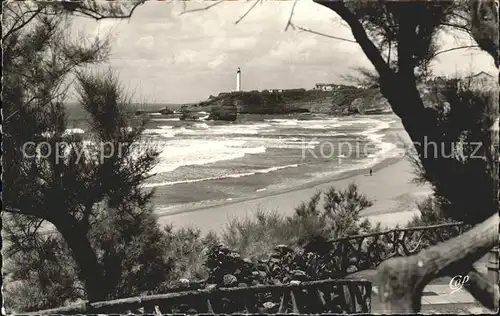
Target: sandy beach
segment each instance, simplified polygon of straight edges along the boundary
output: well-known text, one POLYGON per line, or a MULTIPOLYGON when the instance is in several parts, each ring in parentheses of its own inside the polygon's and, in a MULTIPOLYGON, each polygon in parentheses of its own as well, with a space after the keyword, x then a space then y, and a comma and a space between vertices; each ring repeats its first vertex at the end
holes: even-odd
POLYGON ((413 168, 410 162, 405 158, 389 159, 373 167, 373 175, 369 177, 369 171, 365 169, 350 172, 340 177, 321 183, 314 183, 284 192, 273 193, 269 192, 263 192, 263 196, 240 201, 229 201, 215 205, 196 208, 180 212, 176 214, 160 214, 158 220, 161 225, 172 224, 176 227, 186 227, 193 226, 198 228, 204 233, 211 231, 221 231, 230 218, 244 218, 252 215, 259 209, 270 211, 275 210, 284 215, 292 215, 294 210, 301 202, 309 200, 314 193, 325 190, 332 186, 340 189, 345 188, 352 182, 357 184, 360 191, 369 197, 375 204, 371 207, 366 209, 362 212, 363 216, 368 218, 373 223, 380 222, 389 229, 397 224, 406 224, 418 211, 414 202, 424 199, 431 192, 429 187, 413 183, 413 168))

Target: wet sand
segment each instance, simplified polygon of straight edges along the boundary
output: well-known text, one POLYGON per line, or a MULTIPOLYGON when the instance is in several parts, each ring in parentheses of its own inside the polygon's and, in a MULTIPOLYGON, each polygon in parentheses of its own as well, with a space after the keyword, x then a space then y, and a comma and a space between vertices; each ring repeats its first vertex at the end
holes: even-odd
POLYGON ((159 214, 158 222, 162 225, 172 224, 176 227, 186 227, 193 226, 198 228, 204 233, 211 231, 219 232, 223 229, 229 219, 236 217, 241 218, 254 215, 257 210, 276 211, 284 215, 292 215, 295 209, 301 202, 308 201, 316 192, 325 190, 333 186, 339 189, 346 188, 349 184, 354 182, 358 185, 359 191, 367 196, 372 200, 374 205, 362 211, 363 216, 367 217, 372 222, 381 222, 383 226, 392 227, 398 224, 406 224, 417 212, 415 202, 423 199, 430 194, 430 187, 413 183, 413 168, 410 162, 405 158, 394 158, 385 160, 372 168, 374 174, 369 176, 369 169, 356 170, 334 178, 330 180, 324 178, 320 183, 314 182, 282 192, 270 192, 262 191, 260 196, 242 200, 225 201, 210 205, 193 206, 185 210, 180 210, 176 213, 159 214))

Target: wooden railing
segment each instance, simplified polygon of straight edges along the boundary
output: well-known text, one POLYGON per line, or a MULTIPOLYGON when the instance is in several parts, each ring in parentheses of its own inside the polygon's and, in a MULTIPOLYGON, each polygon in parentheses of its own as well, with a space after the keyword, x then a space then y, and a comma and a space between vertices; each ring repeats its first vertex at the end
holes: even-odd
POLYGON ((89 303, 87 302, 50 310, 37 311, 32 315, 94 313, 145 314, 152 314, 156 315, 178 313, 281 313, 369 313, 371 309, 371 282, 363 280, 325 280, 305 282, 294 282, 284 285, 260 285, 248 287, 220 288, 208 288, 195 291, 189 291, 139 297, 127 298, 109 301, 89 303))
POLYGON ((428 247, 457 236, 463 233, 467 226, 462 223, 449 223, 437 225, 395 229, 374 233, 350 236, 329 240, 329 258, 337 263, 337 270, 340 276, 347 275, 361 270, 374 269, 382 262, 393 257, 405 257, 415 254, 428 247))
MULTIPOLYGON (((363 280, 327 279, 328 280, 312 281, 278 285, 263 285, 219 288, 208 286, 205 282, 191 283, 190 287, 184 290, 172 289, 172 293, 129 298, 100 302, 75 304, 70 306, 36 312, 36 314, 112 313, 138 313, 142 314, 153 313, 158 314, 169 313, 370 313, 371 282, 363 280)), ((351 273, 368 269, 374 269, 382 262, 390 258, 410 256, 426 248, 461 234, 467 227, 462 222, 437 225, 387 230, 381 232, 343 237, 328 241, 327 258, 338 264, 332 278, 342 277, 351 273)))

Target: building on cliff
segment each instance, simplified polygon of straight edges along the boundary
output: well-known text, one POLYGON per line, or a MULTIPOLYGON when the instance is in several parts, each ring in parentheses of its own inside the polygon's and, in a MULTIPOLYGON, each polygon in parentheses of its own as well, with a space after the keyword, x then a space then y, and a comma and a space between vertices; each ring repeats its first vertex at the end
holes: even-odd
POLYGON ((342 85, 327 83, 317 83, 315 86, 314 90, 328 91, 332 91, 337 89, 342 85))

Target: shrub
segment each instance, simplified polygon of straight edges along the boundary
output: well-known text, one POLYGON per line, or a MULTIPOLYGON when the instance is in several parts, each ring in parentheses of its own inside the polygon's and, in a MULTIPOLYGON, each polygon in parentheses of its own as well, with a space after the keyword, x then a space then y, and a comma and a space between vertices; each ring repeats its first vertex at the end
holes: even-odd
POLYGON ((214 233, 210 233, 203 237, 199 229, 193 228, 182 228, 174 230, 172 225, 164 227, 164 232, 166 236, 165 255, 169 258, 175 258, 172 270, 169 271, 167 278, 170 284, 180 279, 199 280, 205 280, 208 276, 208 271, 205 269, 204 262, 210 247, 218 244, 218 238, 214 233))
MULTIPOLYGON (((408 228, 423 226, 428 226, 442 224, 447 224, 458 223, 458 222, 445 214, 442 210, 439 203, 435 201, 435 198, 430 197, 417 204, 417 206, 420 212, 420 216, 416 215, 414 217, 406 226, 408 228)), ((424 232, 425 236, 420 246, 422 247, 426 247, 434 245, 441 241, 443 241, 459 235, 461 228, 453 226, 455 227, 445 227, 427 231, 424 232)), ((410 245, 416 245, 420 235, 418 232, 416 235, 412 235, 413 241, 410 245)), ((466 230, 473 226, 470 225, 466 225, 462 228, 466 230)))
POLYGON ((367 197, 359 193, 356 184, 351 184, 346 190, 338 190, 332 187, 324 193, 323 208, 319 208, 322 193, 318 191, 307 203, 303 203, 295 209, 295 214, 291 216, 284 216, 274 212, 265 212, 259 209, 254 218, 234 219, 229 222, 220 237, 224 244, 238 252, 241 256, 246 257, 254 261, 267 257, 272 254, 276 245, 285 244, 295 250, 301 248, 315 238, 320 237, 328 239, 371 231, 371 225, 366 221, 360 222, 360 211, 373 204, 367 197))

